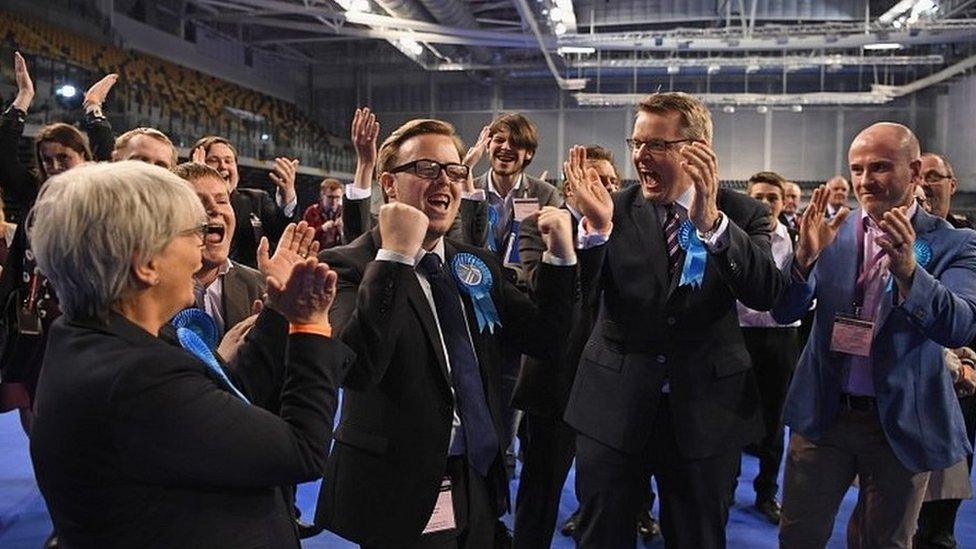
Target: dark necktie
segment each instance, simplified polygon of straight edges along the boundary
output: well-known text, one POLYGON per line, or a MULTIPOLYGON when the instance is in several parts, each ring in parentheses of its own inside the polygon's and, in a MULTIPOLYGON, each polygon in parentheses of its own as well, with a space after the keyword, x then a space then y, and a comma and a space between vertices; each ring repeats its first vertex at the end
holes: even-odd
POLYGON ((678 235, 680 227, 680 218, 673 203, 665 205, 665 217, 664 232, 669 264, 669 273, 672 277, 677 271, 679 263, 681 252, 678 235))
POLYGON ((499 446, 497 436, 487 404, 478 362, 470 341, 458 291, 453 281, 443 269, 439 256, 434 253, 427 253, 417 268, 426 275, 430 285, 444 342, 448 354, 457 409, 461 420, 461 432, 456 432, 452 453, 465 453, 469 462, 481 475, 486 476, 489 468, 497 455, 499 446))

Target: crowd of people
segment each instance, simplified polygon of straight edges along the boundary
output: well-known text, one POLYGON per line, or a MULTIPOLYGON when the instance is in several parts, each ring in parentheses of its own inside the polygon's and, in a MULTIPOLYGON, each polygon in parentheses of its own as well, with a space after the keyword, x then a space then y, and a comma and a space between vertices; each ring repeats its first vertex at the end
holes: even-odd
POLYGON ((743 452, 758 456, 754 510, 778 527, 782 548, 825 547, 843 495, 856 483, 859 503, 846 529, 849 547, 956 547, 953 531, 960 500, 972 497, 969 475, 976 418, 976 232, 950 208, 957 181, 947 157, 923 150, 910 127, 881 122, 860 130, 847 151, 851 182, 839 175, 813 190, 803 208, 801 188, 774 171, 757 172, 743 194, 721 187, 710 112, 697 97, 679 92, 650 94, 638 103, 628 145, 638 182, 622 187, 616 160, 604 144, 575 145, 565 153, 560 188, 527 173, 541 139, 531 119, 515 112, 491 120, 468 149, 447 120, 411 119, 380 140, 380 121, 366 106, 353 113, 350 137, 359 161, 352 183, 322 180, 319 200, 301 212, 295 190, 296 159, 276 158, 269 173, 276 195, 239 186, 236 144, 222 136, 201 136, 184 164, 168 136, 154 128, 133 128, 116 137, 100 109, 118 76, 110 74, 86 91, 82 131, 65 123, 43 127, 35 139, 36 170, 22 165, 15 152, 35 93, 25 60, 14 56, 18 94, 0 118, 0 187, 9 207, 31 213, 16 227, 4 225, 2 385, 3 410, 20 409, 38 484, 55 524, 49 547, 295 547, 325 528, 364 547, 549 548, 557 528, 585 548, 617 548, 662 535, 668 548, 722 548, 743 452), (556 524, 560 495, 574 458, 579 509, 565 525, 556 524), (314 517, 302 517, 294 504, 295 484, 323 478, 314 517), (514 505, 509 482, 517 458, 523 463, 514 505), (513 511, 513 532, 498 520, 513 511), (659 522, 649 511, 660 501, 659 522))

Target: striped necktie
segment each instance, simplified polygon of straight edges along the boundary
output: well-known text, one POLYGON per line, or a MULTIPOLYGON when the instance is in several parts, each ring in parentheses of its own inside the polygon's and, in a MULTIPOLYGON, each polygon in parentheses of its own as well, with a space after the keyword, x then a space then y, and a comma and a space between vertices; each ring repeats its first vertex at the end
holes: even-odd
POLYGON ((665 205, 665 216, 664 233, 667 251, 668 252, 669 274, 673 277, 678 269, 681 252, 678 235, 680 226, 680 218, 673 203, 665 205))

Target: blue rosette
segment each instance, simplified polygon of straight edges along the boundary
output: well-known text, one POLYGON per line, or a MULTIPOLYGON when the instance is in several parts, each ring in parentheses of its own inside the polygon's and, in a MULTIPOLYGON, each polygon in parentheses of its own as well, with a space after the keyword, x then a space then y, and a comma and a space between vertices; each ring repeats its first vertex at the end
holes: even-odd
POLYGON ((484 332, 486 326, 490 333, 494 333, 495 326, 501 326, 498 313, 491 298, 491 292, 493 281, 491 273, 487 265, 478 257, 470 253, 463 252, 455 255, 451 261, 451 271, 459 290, 469 295, 473 303, 475 316, 477 320, 479 332, 484 332))
POLYGON ((208 348, 213 349, 217 347, 217 327, 213 319, 202 309, 191 307, 183 310, 178 313, 172 318, 171 323, 178 330, 181 328, 185 328, 194 332, 208 348))
POLYGON ((176 329, 177 338, 181 346, 202 361, 211 373, 216 377, 219 384, 223 386, 243 401, 249 403, 248 399, 236 388, 226 374, 216 358, 213 351, 217 346, 217 327, 213 319, 203 310, 196 308, 188 308, 179 312, 171 319, 171 323, 176 329))
POLYGON ((917 239, 913 246, 913 250, 917 264, 924 269, 927 269, 933 258, 933 253, 930 244, 925 240, 921 239, 917 239))
POLYGON ((487 213, 488 219, 487 242, 487 246, 490 251, 495 252, 497 251, 497 244, 495 236, 495 227, 497 224, 499 215, 497 209, 493 206, 489 204, 487 213))
POLYGON ((685 259, 680 279, 679 286, 691 285, 695 288, 701 287, 703 280, 707 259, 707 252, 702 241, 698 236, 697 231, 691 221, 687 219, 680 226, 678 235, 679 245, 685 252, 685 259))

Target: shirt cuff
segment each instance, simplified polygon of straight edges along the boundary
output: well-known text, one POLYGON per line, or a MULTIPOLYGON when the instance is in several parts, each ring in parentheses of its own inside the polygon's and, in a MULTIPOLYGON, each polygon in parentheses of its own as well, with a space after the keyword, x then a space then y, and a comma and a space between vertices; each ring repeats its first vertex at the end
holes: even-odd
POLYGON ((332 327, 328 324, 305 324, 289 323, 289 335, 294 334, 311 334, 320 335, 326 337, 331 337, 332 333, 332 327))
POLYGON ((576 245, 577 249, 587 249, 606 244, 610 237, 613 228, 612 223, 606 234, 591 231, 585 217, 579 220, 576 245))
POLYGON ((375 260, 380 261, 388 261, 400 263, 412 267, 414 267, 416 263, 415 258, 386 249, 382 248, 378 250, 375 260))
POLYGON ((556 266, 573 266, 577 264, 577 258, 575 254, 569 258, 561 258, 547 251, 545 251, 542 256, 542 262, 545 263, 556 266))
MULTIPOLYGON (((719 252, 728 247, 729 241, 728 231, 729 219, 727 215, 720 213, 721 219, 718 227, 708 239, 702 239, 707 250, 714 253, 719 252)), ((699 232, 699 238, 703 235, 699 232)))
POLYGON ((292 217, 297 207, 297 196, 287 203, 284 203, 283 195, 280 189, 276 193, 276 204, 282 211, 286 217, 292 217))
POLYGON ((345 184, 345 197, 350 200, 360 200, 370 198, 372 193, 372 188, 362 189, 353 184, 345 184))
POLYGON ((467 200, 480 201, 486 201, 486 194, 484 189, 477 189, 474 191, 469 193, 467 192, 462 192, 462 198, 467 200))

